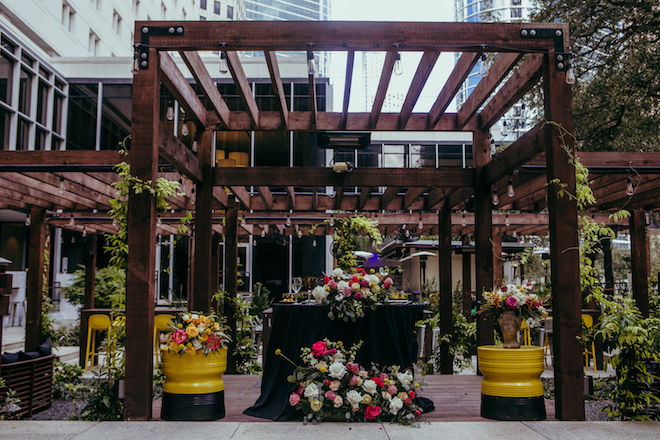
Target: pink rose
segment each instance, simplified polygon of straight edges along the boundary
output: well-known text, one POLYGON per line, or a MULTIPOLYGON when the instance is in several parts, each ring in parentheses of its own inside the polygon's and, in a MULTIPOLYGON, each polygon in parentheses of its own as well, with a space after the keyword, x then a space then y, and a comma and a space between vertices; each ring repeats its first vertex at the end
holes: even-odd
POLYGON ((220 339, 216 334, 212 333, 208 336, 208 337, 207 341, 210 349, 213 350, 217 349, 221 344, 221 340, 220 339))
POLYGON ((359 371, 359 365, 357 364, 351 363, 347 363, 346 366, 347 370, 355 374, 357 374, 359 371))
POLYGON ((325 398, 328 400, 334 400, 336 396, 334 392, 330 390, 325 393, 325 398))
POLYGON ((516 308, 517 306, 517 300, 512 296, 511 296, 506 299, 506 305, 511 308, 516 308))
POLYGON ((349 297, 351 296, 353 291, 350 286, 345 286, 343 290, 343 293, 345 297, 349 297))
POLYGON ((369 282, 365 280, 362 280, 360 283, 362 287, 367 287, 369 286, 369 282))
POLYGON ((532 298, 528 297, 525 302, 526 304, 526 305, 530 306, 533 305, 533 301, 532 298))
POLYGON ((384 280, 384 284, 387 290, 388 288, 389 290, 389 286, 393 284, 393 280, 389 277, 388 277, 384 280))
POLYGON ((294 406, 298 404, 300 399, 300 397, 298 394, 294 393, 292 393, 289 398, 289 402, 291 406, 294 406))
POLYGON ((352 386, 357 386, 358 380, 358 376, 353 375, 350 380, 349 385, 352 386))
POLYGON ((336 395, 333 401, 333 406, 336 408, 338 408, 342 406, 343 402, 342 396, 336 395))
POLYGON ((330 280, 332 281, 329 281, 328 286, 331 290, 333 290, 337 289, 337 284, 334 280, 330 280))
POLYGON ((371 420, 375 419, 379 416, 381 409, 379 406, 372 405, 368 405, 365 410, 365 418, 371 420))
POLYGON ((323 356, 327 350, 325 341, 318 341, 312 345, 312 354, 317 357, 319 356, 323 356))
POLYGON ((381 380, 385 381, 384 380, 389 378, 388 374, 384 373, 381 373, 380 376, 381 380))
POLYGON ((184 331, 186 330, 179 329, 174 332, 173 337, 173 341, 178 344, 182 344, 186 341, 188 337, 186 332, 184 331))
POLYGON ((335 391, 339 390, 341 383, 339 380, 334 380, 330 382, 329 387, 331 390, 335 391))
POLYGON ((398 391, 397 387, 395 385, 391 385, 387 388, 387 392, 391 395, 394 396, 398 391))
POLYGON ((332 278, 329 276, 324 276, 324 284, 328 284, 328 283, 332 278))
POLYGON ((360 299, 362 299, 362 293, 358 291, 359 292, 356 292, 354 296, 355 296, 355 298, 359 300, 360 299))

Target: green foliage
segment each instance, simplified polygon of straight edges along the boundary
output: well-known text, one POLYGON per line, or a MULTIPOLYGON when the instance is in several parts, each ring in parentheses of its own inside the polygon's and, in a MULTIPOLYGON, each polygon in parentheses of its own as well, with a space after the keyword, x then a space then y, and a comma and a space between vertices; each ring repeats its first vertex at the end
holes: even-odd
MULTIPOLYGON (((94 306, 97 308, 110 308, 112 304, 112 296, 125 291, 126 276, 124 270, 113 266, 109 266, 95 271, 95 285, 94 306)), ((82 268, 75 271, 73 280, 70 286, 63 288, 65 297, 72 305, 80 306, 84 305, 85 284, 85 270, 82 268)))
POLYGON ((80 322, 76 320, 76 323, 70 326, 62 323, 55 325, 50 337, 51 345, 55 342, 59 347, 66 346, 78 346, 80 339, 80 322))
POLYGON ((53 398, 65 400, 78 400, 83 398, 84 394, 90 391, 89 387, 82 381, 83 368, 74 364, 64 364, 56 360, 54 364, 53 387, 53 398))
POLYGON ((0 420, 4 420, 7 415, 12 415, 10 414, 17 411, 21 408, 17 405, 20 403, 20 399, 16 397, 16 393, 14 390, 7 388, 3 378, 0 376, 0 389, 6 389, 4 399, 0 401, 0 420))
POLYGON ((344 270, 348 270, 357 266, 357 261, 352 251, 358 250, 358 236, 362 230, 365 234, 369 236, 374 246, 378 246, 383 242, 381 234, 373 221, 364 217, 355 216, 344 218, 334 219, 335 225, 335 234, 333 237, 332 251, 338 261, 338 267, 344 270))
MULTIPOLYGON (((86 397, 86 405, 81 411, 80 415, 72 417, 73 420, 98 421, 119 421, 123 420, 123 409, 124 407, 123 400, 118 399, 116 393, 116 379, 110 378, 110 376, 102 375, 104 376, 95 377, 90 386, 90 391, 86 397)), ((106 373, 112 374, 111 370, 106 373)))
POLYGON ((258 282, 254 284, 253 292, 252 303, 250 307, 250 314, 254 316, 258 317, 262 315, 263 311, 271 307, 274 300, 274 298, 270 298, 270 291, 264 286, 258 282))
MULTIPOLYGON (((227 292, 223 291, 216 294, 213 298, 222 306, 220 314, 225 316, 224 305, 226 302, 230 303, 234 311, 234 315, 236 323, 236 348, 234 354, 237 366, 237 372, 241 374, 261 374, 263 370, 258 361, 258 347, 254 342, 252 338, 252 333, 257 325, 256 317, 251 311, 251 304, 240 298, 229 298, 227 292)), ((259 296, 269 297, 267 289, 261 288, 259 296)), ((262 304, 268 304, 262 301, 262 304)))

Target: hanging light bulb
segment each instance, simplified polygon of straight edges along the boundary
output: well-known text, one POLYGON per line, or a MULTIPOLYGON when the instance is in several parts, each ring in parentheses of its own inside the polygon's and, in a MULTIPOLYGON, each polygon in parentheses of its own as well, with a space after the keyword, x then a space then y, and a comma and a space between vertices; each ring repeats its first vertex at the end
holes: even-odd
POLYGON ((30 226, 31 224, 31 218, 30 214, 27 214, 25 221, 25 226, 30 226))
POLYGON ((524 102, 521 103, 521 107, 520 116, 521 120, 525 121, 526 119, 526 107, 524 102))
POLYGON ((291 221, 290 216, 288 213, 287 216, 286 220, 285 225, 288 227, 292 226, 292 222, 291 221))
POLYGON ((157 217, 157 226, 161 226, 162 224, 162 219, 160 214, 158 214, 157 217))
POLYGON ((634 188, 633 184, 632 179, 629 175, 627 178, 626 191, 626 195, 628 196, 632 196, 634 192, 634 188))
POLYGON ((307 52, 307 56, 308 64, 307 62, 308 70, 308 75, 310 76, 314 76, 316 72, 314 54, 312 51, 308 51, 310 52, 307 52))
POLYGON ((187 136, 189 133, 189 131, 187 123, 185 117, 183 117, 182 120, 181 133, 183 136, 187 136))
POLYGON ((514 227, 512 235, 514 238, 517 237, 517 232, 515 228, 514 227))
POLYGON ((417 226, 418 230, 424 229, 423 228, 424 225, 423 225, 421 213, 420 212, 420 216, 419 221, 417 226))
POLYGON ((315 238, 312 243, 312 246, 315 247, 317 246, 317 242, 315 238))
POLYGON ((515 195, 515 190, 511 178, 508 179, 507 193, 510 198, 514 197, 515 195))
POLYGON ((491 138, 491 156, 494 156, 497 152, 496 147, 495 140, 491 138))
POLYGON ((508 126, 506 121, 503 121, 502 126, 501 135, 504 137, 508 136, 508 126))
POLYGON ((118 225, 117 222, 116 218, 113 218, 112 222, 112 226, 115 227, 118 225))
POLYGON ((198 144, 196 139, 195 139, 192 144, 192 151, 195 153, 199 152, 198 151, 198 144))
POLYGON ((261 233, 261 237, 264 238, 266 234, 264 229, 262 229, 261 233))
POLYGON ((465 213, 462 214, 462 219, 461 224, 464 228, 467 224, 465 213))
POLYGON ((70 217, 69 222, 69 226, 73 226, 75 222, 74 219, 73 214, 71 214, 70 217))
POLYGON ((505 226, 510 226, 510 222, 508 214, 506 214, 505 219, 505 226))
POLYGON ((63 174, 61 174, 60 179, 59 188, 58 190, 60 194, 64 194, 66 191, 66 186, 63 174))
POLYGON ((83 227, 82 236, 83 238, 86 237, 87 233, 86 231, 86 227, 83 227))
POLYGON ((401 59, 401 55, 398 51, 395 56, 394 70, 394 74, 398 76, 401 76, 403 72, 403 68, 401 59))
POLYGON ((257 241, 256 237, 254 238, 253 239, 253 246, 256 247, 257 245, 257 241))
POLYGON ((483 78, 484 77, 488 76, 489 72, 489 68, 487 62, 487 55, 486 53, 482 53, 481 59, 480 74, 483 78))
POLYGON ((565 80, 568 85, 571 85, 575 83, 576 79, 575 73, 572 64, 568 63, 568 68, 566 72, 565 80))
POLYGON ((379 224, 378 213, 375 214, 375 218, 374 222, 375 226, 379 226, 379 224))
POLYGON ((75 242, 75 238, 73 235, 71 238, 71 243, 74 244, 75 242))
POLYGON ((226 57, 226 53, 222 50, 220 54, 220 59, 219 72, 224 75, 228 73, 228 66, 226 57))
POLYGON ((166 118, 168 121, 172 121, 174 118, 174 111, 172 103, 172 101, 168 101, 168 107, 166 113, 166 118))
POLYGON ((298 238, 301 238, 302 236, 302 231, 300 230, 298 230, 297 235, 298 238))
POLYGON ((195 186, 193 186, 191 190, 191 195, 190 200, 193 205, 196 203, 195 186))
POLYGON ((495 207, 496 206, 499 204, 499 199, 498 195, 497 188, 495 188, 493 189, 492 198, 492 203, 495 207))
POLYGON ((331 213, 331 218, 329 224, 330 227, 334 227, 335 226, 334 217, 331 213))

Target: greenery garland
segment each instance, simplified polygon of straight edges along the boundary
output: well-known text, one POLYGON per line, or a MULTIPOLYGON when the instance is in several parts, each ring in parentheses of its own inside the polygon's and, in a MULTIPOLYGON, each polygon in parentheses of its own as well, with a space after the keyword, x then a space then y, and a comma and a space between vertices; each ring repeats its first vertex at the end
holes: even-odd
POLYGON ((332 251, 338 261, 338 267, 344 270, 348 270, 357 266, 357 261, 353 252, 358 249, 357 238, 361 230, 368 235, 372 241, 373 245, 377 246, 383 243, 382 237, 375 223, 371 220, 364 217, 354 216, 344 218, 334 219, 335 227, 335 232, 333 239, 332 251))

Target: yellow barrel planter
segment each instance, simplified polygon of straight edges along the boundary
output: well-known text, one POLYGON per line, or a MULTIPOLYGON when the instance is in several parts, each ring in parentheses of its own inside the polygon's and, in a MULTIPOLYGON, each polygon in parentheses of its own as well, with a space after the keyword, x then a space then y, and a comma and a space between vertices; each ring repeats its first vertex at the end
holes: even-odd
POLYGON ((479 369, 483 373, 481 409, 481 417, 497 420, 544 420, 546 416, 545 406, 543 398, 543 385, 539 377, 544 370, 543 355, 543 347, 523 346, 519 348, 504 348, 500 346, 480 346, 478 350, 479 369))
POLYGON ((224 392, 224 383, 221 375, 226 371, 227 359, 227 347, 219 349, 219 353, 210 352, 207 356, 200 350, 193 354, 186 353, 181 356, 168 352, 167 348, 161 348, 162 369, 166 378, 163 388, 163 394, 161 412, 161 419, 171 421, 185 421, 216 420, 225 417, 224 392))

